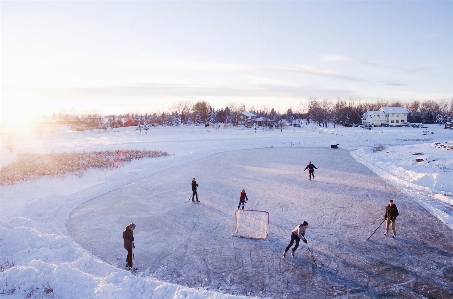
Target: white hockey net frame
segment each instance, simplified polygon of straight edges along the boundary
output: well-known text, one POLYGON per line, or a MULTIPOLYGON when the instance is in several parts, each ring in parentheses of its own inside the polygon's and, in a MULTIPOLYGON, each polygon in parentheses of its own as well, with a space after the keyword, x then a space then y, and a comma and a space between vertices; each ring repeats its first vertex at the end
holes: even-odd
POLYGON ((244 238, 259 239, 266 239, 269 229, 270 216, 267 211, 253 210, 236 210, 235 215, 236 225, 236 229, 232 236, 244 238))

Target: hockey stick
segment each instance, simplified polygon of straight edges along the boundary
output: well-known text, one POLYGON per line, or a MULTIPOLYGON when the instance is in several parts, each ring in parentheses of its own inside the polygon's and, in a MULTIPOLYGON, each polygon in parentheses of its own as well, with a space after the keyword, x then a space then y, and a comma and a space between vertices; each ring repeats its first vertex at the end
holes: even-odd
POLYGON ((135 255, 134 251, 135 245, 133 241, 132 244, 132 266, 130 270, 132 272, 136 271, 139 269, 135 266, 134 266, 136 263, 135 255))
POLYGON ((373 236, 383 223, 384 223, 385 219, 384 219, 375 230, 366 240, 367 241, 373 236))
POLYGON ((317 265, 315 257, 313 251, 308 245, 307 243, 307 248, 310 254, 311 259, 315 266, 316 267, 318 267, 318 265, 317 265))
POLYGON ((132 244, 132 265, 131 269, 132 269, 134 268, 135 260, 134 248, 135 246, 133 241, 132 244))

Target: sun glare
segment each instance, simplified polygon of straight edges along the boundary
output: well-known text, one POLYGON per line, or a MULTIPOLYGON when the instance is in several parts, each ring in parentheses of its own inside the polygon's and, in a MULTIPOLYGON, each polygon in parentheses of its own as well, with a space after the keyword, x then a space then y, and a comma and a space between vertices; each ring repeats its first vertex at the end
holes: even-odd
POLYGON ((37 118, 30 113, 24 113, 24 111, 16 112, 8 111, 2 112, 1 119, 2 127, 2 131, 9 133, 14 133, 32 130, 37 118))
POLYGON ((36 106, 37 102, 32 100, 29 96, 25 98, 25 95, 21 94, 14 93, 14 97, 12 94, 2 94, 2 101, 0 113, 0 119, 2 131, 4 133, 16 133, 20 132, 29 131, 33 129, 40 111, 36 106))

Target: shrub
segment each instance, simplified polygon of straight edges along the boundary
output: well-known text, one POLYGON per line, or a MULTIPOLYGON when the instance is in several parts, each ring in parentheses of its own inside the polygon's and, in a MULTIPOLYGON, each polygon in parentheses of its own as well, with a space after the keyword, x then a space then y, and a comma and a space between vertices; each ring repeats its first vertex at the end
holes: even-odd
POLYGON ((6 147, 10 153, 13 153, 15 150, 15 145, 12 141, 8 141, 6 145, 6 147))
POLYGON ((59 177, 63 177, 68 173, 74 173, 80 176, 86 171, 91 168, 95 168, 108 169, 120 167, 124 163, 137 159, 158 157, 169 155, 165 152, 146 150, 118 150, 114 151, 99 151, 75 153, 56 153, 44 154, 18 153, 16 161, 0 169, 0 185, 11 185, 18 181, 31 180, 37 179, 44 176, 59 177))
POLYGON ((373 153, 377 152, 382 151, 386 148, 384 145, 375 145, 373 148, 373 153))

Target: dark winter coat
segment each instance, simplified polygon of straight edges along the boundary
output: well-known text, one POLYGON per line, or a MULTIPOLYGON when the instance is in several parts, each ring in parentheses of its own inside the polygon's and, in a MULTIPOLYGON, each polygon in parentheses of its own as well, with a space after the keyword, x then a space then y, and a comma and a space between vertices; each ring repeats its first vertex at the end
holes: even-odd
POLYGON ((304 170, 305 171, 307 169, 309 169, 309 172, 314 172, 314 169, 317 169, 317 167, 310 163, 311 164, 308 164, 304 170))
POLYGON ((243 201, 248 200, 247 196, 245 192, 241 192, 240 195, 240 201, 243 201))
POLYGON ((391 205, 393 206, 387 205, 386 210, 384 217, 386 220, 389 219, 392 221, 394 221, 399 214, 398 210, 395 204, 391 205))
POLYGON ((197 191, 198 183, 197 185, 196 181, 193 180, 192 183, 192 191, 197 191))
POLYGON ((134 242, 133 232, 129 227, 128 225, 123 232, 124 248, 128 250, 131 250, 133 247, 133 240, 134 242))

